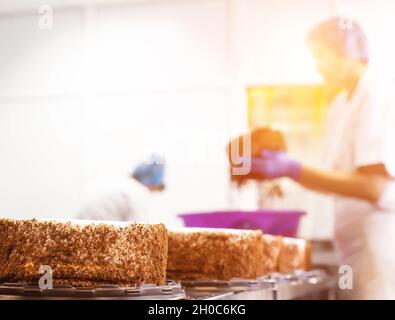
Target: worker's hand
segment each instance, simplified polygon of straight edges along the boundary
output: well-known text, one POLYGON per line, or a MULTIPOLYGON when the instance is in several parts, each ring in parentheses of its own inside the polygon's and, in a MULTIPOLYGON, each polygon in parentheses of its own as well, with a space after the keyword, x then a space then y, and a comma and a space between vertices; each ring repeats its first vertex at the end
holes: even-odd
POLYGON ((262 157, 255 157, 251 158, 251 173, 258 173, 264 175, 268 179, 274 179, 284 177, 288 177, 296 181, 300 180, 301 170, 301 165, 299 162, 292 159, 283 151, 274 151, 264 150, 262 153, 262 157))

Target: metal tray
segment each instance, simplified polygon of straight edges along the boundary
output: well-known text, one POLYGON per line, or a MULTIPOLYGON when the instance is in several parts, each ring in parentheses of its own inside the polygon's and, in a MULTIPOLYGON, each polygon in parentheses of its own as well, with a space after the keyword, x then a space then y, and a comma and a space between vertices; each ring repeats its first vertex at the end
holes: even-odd
POLYGON ((188 297, 192 299, 207 299, 204 297, 216 296, 219 300, 219 295, 221 299, 232 300, 273 300, 273 286, 271 280, 263 281, 235 278, 228 281, 214 280, 184 281, 181 282, 185 290, 188 297))
POLYGON ((54 285, 53 289, 41 289, 37 286, 30 286, 24 283, 5 283, 0 285, 0 300, 74 300, 78 299, 89 300, 177 300, 186 299, 186 295, 179 282, 170 281, 165 285, 159 286, 152 284, 145 284, 138 287, 121 287, 117 285, 100 285, 93 287, 76 287, 65 285, 54 285))
POLYGON ((245 279, 235 278, 228 281, 214 280, 185 281, 179 282, 168 280, 166 285, 160 286, 148 284, 137 287, 122 287, 115 285, 101 285, 94 287, 75 287, 64 285, 56 286, 52 289, 41 289, 36 286, 30 286, 24 283, 5 283, 0 285, 0 300, 36 300, 40 299, 53 300, 75 299, 94 300, 286 300, 309 299, 335 299, 336 277, 329 276, 322 270, 307 271, 299 271, 288 274, 273 274, 255 279, 245 279))
POLYGON ((311 271, 297 271, 286 275, 278 274, 273 274, 269 276, 262 277, 257 279, 259 281, 264 281, 271 280, 274 287, 274 299, 278 300, 325 299, 334 299, 335 296, 336 278, 327 275, 327 273, 321 270, 313 270, 311 271))

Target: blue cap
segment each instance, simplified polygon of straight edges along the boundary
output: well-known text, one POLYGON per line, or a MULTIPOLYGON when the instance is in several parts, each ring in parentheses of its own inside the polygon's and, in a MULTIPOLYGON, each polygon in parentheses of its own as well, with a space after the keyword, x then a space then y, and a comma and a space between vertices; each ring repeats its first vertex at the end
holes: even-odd
POLYGON ((141 183, 148 187, 164 187, 164 174, 165 168, 163 159, 157 156, 152 156, 149 160, 143 162, 136 167, 132 173, 132 177, 139 181, 141 183))

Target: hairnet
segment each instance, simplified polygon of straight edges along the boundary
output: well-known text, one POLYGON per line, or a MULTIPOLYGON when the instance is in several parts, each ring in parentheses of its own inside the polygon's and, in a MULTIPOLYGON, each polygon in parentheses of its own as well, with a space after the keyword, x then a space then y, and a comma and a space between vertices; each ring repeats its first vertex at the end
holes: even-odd
POLYGON ((141 183, 149 187, 153 187, 164 186, 164 175, 165 167, 163 159, 153 156, 149 160, 141 163, 134 169, 132 173, 132 177, 133 177, 141 183))
POLYGON ((355 20, 343 17, 334 17, 320 23, 312 29, 308 35, 307 40, 321 43, 333 49, 345 57, 361 61, 361 62, 368 63, 369 59, 368 45, 365 33, 360 26, 355 20))

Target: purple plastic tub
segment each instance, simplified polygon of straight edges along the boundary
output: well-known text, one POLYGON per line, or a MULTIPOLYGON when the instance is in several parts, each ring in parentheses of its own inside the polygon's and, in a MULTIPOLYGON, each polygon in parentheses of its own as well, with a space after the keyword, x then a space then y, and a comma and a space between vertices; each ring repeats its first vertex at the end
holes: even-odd
POLYGON ((305 213, 301 211, 265 210, 259 210, 255 211, 221 211, 201 213, 186 213, 177 215, 183 220, 185 227, 219 228, 244 229, 261 229, 265 233, 275 235, 280 235, 290 237, 296 237, 297 235, 300 219, 305 213))

